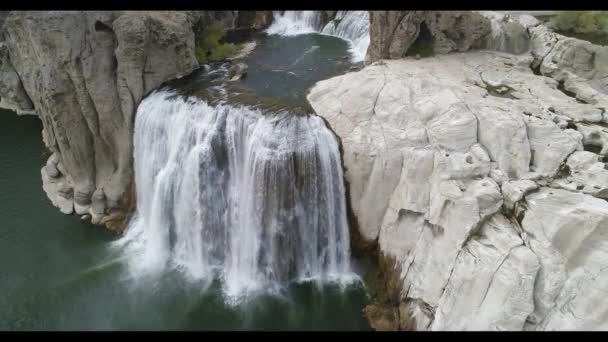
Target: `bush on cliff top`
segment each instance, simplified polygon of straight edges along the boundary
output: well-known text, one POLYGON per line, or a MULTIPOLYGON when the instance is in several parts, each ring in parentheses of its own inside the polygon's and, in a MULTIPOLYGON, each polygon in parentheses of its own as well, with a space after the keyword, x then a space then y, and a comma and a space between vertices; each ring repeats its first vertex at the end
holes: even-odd
POLYGON ((552 23, 556 30, 564 32, 583 33, 591 33, 600 31, 604 33, 608 33, 608 11, 599 11, 594 13, 591 11, 561 11, 558 15, 553 18, 552 23))
POLYGON ((219 22, 215 22, 203 29, 201 33, 197 35, 195 52, 198 62, 202 64, 211 61, 221 61, 235 54, 238 50, 237 46, 231 43, 222 43, 220 42, 225 33, 222 26, 219 22))

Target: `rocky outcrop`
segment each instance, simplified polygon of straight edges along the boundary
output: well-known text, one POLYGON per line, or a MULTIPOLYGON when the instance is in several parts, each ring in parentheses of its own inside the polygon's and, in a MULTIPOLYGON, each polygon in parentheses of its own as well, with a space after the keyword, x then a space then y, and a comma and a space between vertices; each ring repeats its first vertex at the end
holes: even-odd
MULTIPOLYGON (((588 103, 605 108, 608 104, 608 47, 596 45, 586 41, 567 37, 554 33, 543 24, 529 28, 532 40, 532 54, 534 58, 532 66, 539 73, 555 79, 560 82, 560 89, 566 93, 577 98, 581 102, 588 103)), ((599 118, 591 121, 602 121, 599 118)))
POLYGON ((526 28, 531 25, 537 24, 532 17, 523 15, 515 17, 488 11, 477 12, 473 11, 370 11, 370 43, 366 58, 366 63, 371 63, 380 59, 396 59, 404 57, 409 53, 418 54, 412 49, 419 49, 423 46, 435 54, 446 54, 452 52, 462 52, 474 49, 487 49, 518 54, 529 51, 529 35, 526 28))
MULTIPOLYGON (((309 102, 341 139, 350 203, 362 237, 368 241, 377 241, 382 258, 396 261, 388 269, 400 284, 389 286, 398 300, 393 309, 384 309, 392 318, 381 317, 381 310, 372 310, 380 327, 398 327, 400 321, 412 322, 415 330, 505 330, 604 329, 608 303, 598 299, 607 279, 608 259, 604 254, 608 241, 601 235, 608 226, 608 202, 604 201, 607 186, 605 156, 607 151, 602 148, 589 148, 590 141, 602 145, 606 107, 600 102, 581 101, 563 90, 561 74, 537 75, 530 66, 536 61, 547 70, 557 60, 573 69, 569 77, 581 77, 581 63, 566 60, 586 53, 544 53, 550 60, 539 60, 538 46, 534 55, 517 55, 494 51, 456 53, 417 60, 413 58, 377 61, 361 70, 316 83, 308 95, 309 102)), ((377 15, 387 28, 380 36, 385 57, 401 57, 402 49, 384 34, 394 28, 394 36, 416 29, 413 19, 395 21, 395 17, 377 15)), ((598 79, 589 72, 584 79, 591 88, 598 79)), ((537 23, 526 22, 525 31, 539 29, 537 23)), ((532 35, 531 45, 540 45, 532 35)))
POLYGON ((65 213, 90 214, 94 223, 101 223, 112 229, 119 229, 132 200, 132 140, 134 115, 137 105, 145 95, 167 80, 188 74, 199 66, 194 54, 194 36, 192 28, 199 17, 195 12, 52 12, 12 12, 5 20, 0 73, 0 97, 13 108, 29 111, 33 107, 43 122, 43 140, 53 154, 41 172, 45 188, 51 201, 65 213))
POLYGON ((8 11, 0 11, 0 29, 3 25, 5 20, 9 13, 8 11))
POLYGON ((230 11, 226 10, 224 11, 198 11, 199 20, 195 26, 195 33, 198 29, 202 29, 207 26, 215 22, 219 22, 224 29, 229 30, 237 28, 237 20, 239 15, 239 11, 230 11))
POLYGON ((9 109, 14 111, 18 114, 35 114, 33 103, 28 96, 24 89, 19 76, 12 65, 9 61, 9 52, 7 46, 2 42, 0 42, 0 107, 9 109))
POLYGON ((249 10, 237 11, 228 11, 200 11, 196 14, 200 17, 196 26, 202 28, 203 28, 214 22, 219 22, 225 30, 239 30, 243 29, 250 30, 262 30, 268 27, 273 21, 272 11, 253 11, 249 10))
POLYGON ((419 38, 432 47, 433 51, 438 54, 456 51, 465 51, 481 44, 482 39, 491 33, 491 25, 489 20, 478 13, 467 11, 370 11, 370 43, 365 61, 370 63, 380 59, 387 58, 394 59, 404 57, 410 47, 419 38))
POLYGON ((236 23, 235 28, 243 28, 255 30, 262 30, 268 27, 272 23, 273 17, 272 11, 238 11, 238 14, 236 23))

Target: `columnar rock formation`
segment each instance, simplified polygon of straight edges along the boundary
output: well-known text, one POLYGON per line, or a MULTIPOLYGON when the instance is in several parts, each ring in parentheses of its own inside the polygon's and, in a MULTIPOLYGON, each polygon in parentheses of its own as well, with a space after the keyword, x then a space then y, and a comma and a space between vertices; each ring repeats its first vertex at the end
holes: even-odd
MULTIPOLYGON (((307 98, 317 113, 325 117, 342 142, 346 181, 350 187, 350 202, 362 235, 366 241, 377 241, 390 280, 386 287, 395 302, 376 311, 389 313, 379 321, 371 321, 376 328, 411 328, 437 330, 607 329, 608 303, 602 297, 608 281, 608 241, 605 237, 608 227, 608 168, 606 161, 606 94, 606 53, 608 49, 552 33, 525 15, 517 20, 531 38, 531 54, 517 55, 494 51, 465 52, 420 59, 381 60, 355 72, 316 83, 307 98)), ((401 57, 402 48, 412 39, 379 41, 372 36, 372 45, 385 47, 378 56, 401 57)), ((391 31, 390 16, 382 29, 391 31)), ((395 32, 407 32, 402 25, 395 32)))

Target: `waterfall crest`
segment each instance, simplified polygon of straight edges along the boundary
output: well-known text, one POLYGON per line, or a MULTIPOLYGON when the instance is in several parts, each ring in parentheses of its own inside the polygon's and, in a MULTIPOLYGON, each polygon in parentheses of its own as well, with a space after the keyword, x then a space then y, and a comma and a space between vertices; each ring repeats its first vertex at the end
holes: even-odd
POLYGON ((350 270, 350 241, 346 216, 345 195, 339 150, 335 137, 320 117, 285 112, 268 114, 252 108, 222 104, 213 107, 200 99, 179 97, 166 90, 150 94, 139 106, 135 122, 134 155, 135 176, 137 187, 137 211, 124 239, 137 252, 130 265, 137 272, 161 271, 172 266, 197 279, 219 278, 223 283, 225 294, 230 298, 238 298, 250 292, 274 289, 289 281, 345 281, 354 277, 350 270))
POLYGON ((366 11, 337 11, 335 18, 323 26, 321 14, 319 11, 275 11, 273 14, 273 22, 270 27, 265 31, 269 34, 275 34, 288 36, 309 33, 319 33, 338 37, 349 42, 351 46, 352 61, 356 62, 360 62, 364 60, 370 42, 369 31, 369 13, 366 11))

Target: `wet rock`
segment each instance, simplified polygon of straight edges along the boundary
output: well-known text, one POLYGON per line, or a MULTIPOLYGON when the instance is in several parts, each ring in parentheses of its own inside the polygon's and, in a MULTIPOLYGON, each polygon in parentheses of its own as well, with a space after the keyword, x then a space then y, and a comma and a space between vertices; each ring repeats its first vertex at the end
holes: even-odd
POLYGON ((378 331, 395 331, 399 330, 399 324, 398 313, 393 307, 389 306, 384 306, 372 304, 365 307, 365 314, 369 321, 372 328, 378 331))
POLYGON ((48 163, 45 167, 45 171, 48 176, 52 178, 56 178, 60 176, 60 172, 58 170, 56 166, 56 164, 48 163))
POLYGON ((103 189, 96 189, 92 196, 92 199, 90 212, 92 217, 92 222, 95 224, 99 224, 105 215, 106 211, 106 198, 103 189))
POLYGON ((238 63, 231 66, 228 71, 228 78, 232 81, 238 80, 244 77, 245 77, 246 73, 247 73, 248 67, 245 63, 238 63))

